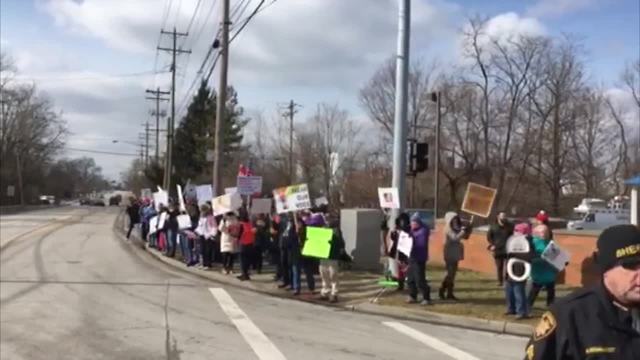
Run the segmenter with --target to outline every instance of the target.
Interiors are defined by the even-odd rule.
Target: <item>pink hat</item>
[[[515,225],[514,230],[514,232],[524,235],[530,235],[531,233],[531,227],[529,223],[526,223],[522,222],[524,223],[519,223]]]

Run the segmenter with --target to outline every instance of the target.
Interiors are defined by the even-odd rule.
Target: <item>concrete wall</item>
[[[381,211],[377,209],[341,209],[341,229],[345,242],[346,252],[353,257],[353,268],[364,270],[380,270],[380,225],[383,219]]]
[[[569,265],[559,278],[559,282],[574,286],[589,285],[597,279],[597,269],[592,260],[592,254],[596,250],[597,232],[584,233],[554,230],[554,240],[571,254],[571,260]],[[493,258],[487,247],[486,232],[475,231],[465,243],[465,259],[459,264],[463,268],[490,274],[495,274],[495,266]],[[440,221],[430,236],[430,262],[443,263],[443,242],[442,225]]]

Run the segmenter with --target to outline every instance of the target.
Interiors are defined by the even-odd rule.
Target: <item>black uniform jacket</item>
[[[601,283],[592,287],[579,290],[553,304],[548,312],[544,314],[535,329],[532,338],[527,346],[525,359],[530,360],[582,359],[593,360],[605,359],[628,360],[640,360],[640,333],[634,330],[630,311],[614,303]]]

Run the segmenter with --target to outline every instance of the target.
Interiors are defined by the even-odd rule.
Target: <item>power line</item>
[[[82,77],[57,77],[49,78],[27,77],[19,77],[15,79],[20,80],[28,80],[41,82],[56,81],[72,81],[93,80],[97,80],[107,78],[119,78],[134,77],[148,75],[155,75],[163,73],[168,73],[168,71],[143,71],[145,72],[140,72],[117,74],[108,74],[92,76]]]
[[[139,155],[140,154],[124,153],[117,152],[103,151],[84,149],[82,149],[65,147],[64,149],[67,150],[76,152],[80,152],[91,153],[108,155],[121,156],[129,156],[138,157]]]
[[[161,23],[161,30],[165,27],[167,19],[171,9],[172,3],[173,0],[169,0],[165,2],[165,7],[163,13],[163,19]],[[162,37],[162,33],[159,33],[157,41],[156,50],[154,62],[154,66],[153,71],[157,71],[159,55],[159,51],[158,48],[160,44]],[[157,77],[158,76],[154,77],[154,82],[153,87],[155,87],[157,82]]]
[[[188,33],[190,30],[198,13],[199,8],[201,4],[201,0],[198,0],[193,14],[187,27],[186,32]]]

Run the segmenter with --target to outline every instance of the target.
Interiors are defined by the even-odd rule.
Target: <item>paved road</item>
[[[522,359],[525,339],[396,320],[360,314],[260,295],[210,283],[161,266],[145,254],[135,251],[111,231],[117,209],[61,209],[52,213],[58,221],[42,219],[32,232],[15,240],[0,252],[0,359],[12,359],[240,359],[278,360],[283,359],[473,359]],[[22,219],[33,219],[23,213]]]

